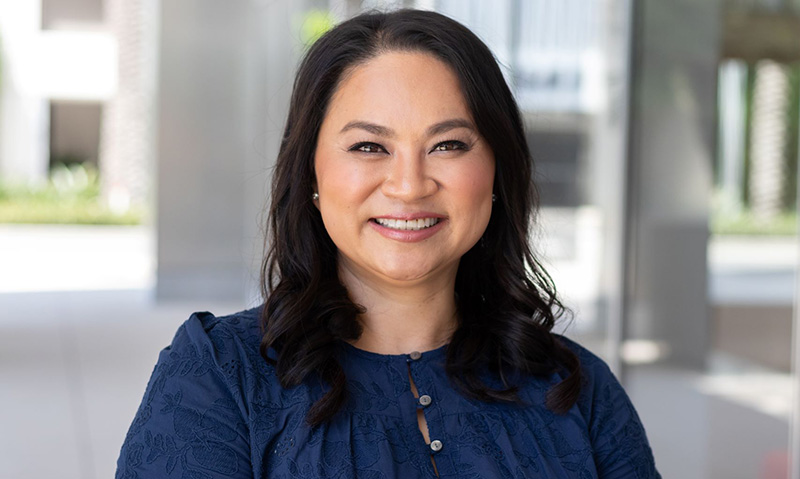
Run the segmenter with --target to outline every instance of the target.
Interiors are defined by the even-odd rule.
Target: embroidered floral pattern
[[[525,378],[520,394],[526,405],[486,404],[466,399],[453,389],[443,369],[444,349],[425,353],[417,360],[404,356],[375,355],[344,346],[341,361],[348,377],[349,402],[331,422],[312,429],[304,421],[307,410],[324,391],[318,380],[310,380],[293,389],[282,389],[271,368],[259,355],[260,334],[257,310],[252,310],[219,319],[208,313],[197,313],[178,330],[172,345],[161,354],[123,446],[118,463],[117,479],[177,478],[184,479],[250,478],[315,479],[436,477],[431,459],[433,453],[440,478],[633,478],[646,479],[659,478],[642,425],[624,391],[603,362],[573,342],[563,340],[580,355],[587,380],[578,403],[567,415],[555,415],[542,406],[548,386],[560,378]],[[424,412],[431,439],[442,441],[443,448],[434,454],[424,440],[417,426],[416,412],[419,407]],[[420,393],[431,396],[432,404],[421,406],[412,394],[408,379],[409,370]]]

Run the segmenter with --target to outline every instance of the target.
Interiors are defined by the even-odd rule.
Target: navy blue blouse
[[[586,380],[579,400],[566,415],[554,414],[545,408],[545,393],[561,376],[521,378],[520,404],[489,404],[464,398],[451,385],[444,371],[445,347],[428,352],[387,356],[363,351],[343,343],[340,360],[348,379],[349,403],[328,423],[312,429],[304,423],[309,406],[324,393],[324,383],[311,379],[293,389],[282,389],[272,367],[260,356],[259,309],[218,318],[209,313],[196,313],[179,328],[171,345],[162,351],[125,441],[118,462],[117,478],[169,478],[192,479],[233,478],[419,478],[428,477],[463,478],[659,478],[643,428],[629,398],[603,361],[567,338],[558,337],[580,356]],[[432,443],[426,444],[417,422],[417,409],[423,410]],[[410,389],[409,372],[418,390],[418,400]]]

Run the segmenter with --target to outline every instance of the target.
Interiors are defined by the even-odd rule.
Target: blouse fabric
[[[402,355],[379,355],[342,343],[339,359],[347,377],[349,401],[331,421],[313,429],[304,422],[308,409],[325,391],[325,383],[312,377],[296,388],[284,389],[271,366],[260,356],[260,307],[225,317],[196,312],[179,328],[171,345],[162,351],[125,441],[117,465],[116,479],[178,478],[183,479],[262,478],[278,479],[411,478],[513,478],[647,479],[660,478],[642,425],[626,393],[602,360],[570,340],[556,336],[580,356],[585,379],[578,402],[564,415],[555,414],[544,407],[546,390],[564,378],[557,372],[548,377],[518,376],[520,404],[485,403],[465,398],[452,386],[444,370],[446,346],[432,351]],[[417,423],[417,409],[423,410],[431,442],[427,445]],[[419,399],[410,390],[409,373],[418,389]]]

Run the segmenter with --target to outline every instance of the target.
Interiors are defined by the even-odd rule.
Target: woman
[[[171,346],[163,351],[123,447],[116,477],[258,478],[440,477],[659,478],[642,426],[628,398],[605,364],[580,346],[551,332],[561,308],[551,282],[528,248],[529,219],[535,199],[530,158],[516,104],[490,51],[469,30],[440,14],[418,11],[360,15],[332,29],[311,47],[298,72],[273,181],[270,246],[263,268],[265,306],[226,317],[197,312],[179,329]]]

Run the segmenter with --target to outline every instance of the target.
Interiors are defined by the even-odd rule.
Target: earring
[[[319,194],[317,192],[313,192],[315,193],[312,193],[312,200],[315,201],[319,200]]]
[[[495,194],[492,194],[492,202],[496,202],[496,198],[497,199]]]

